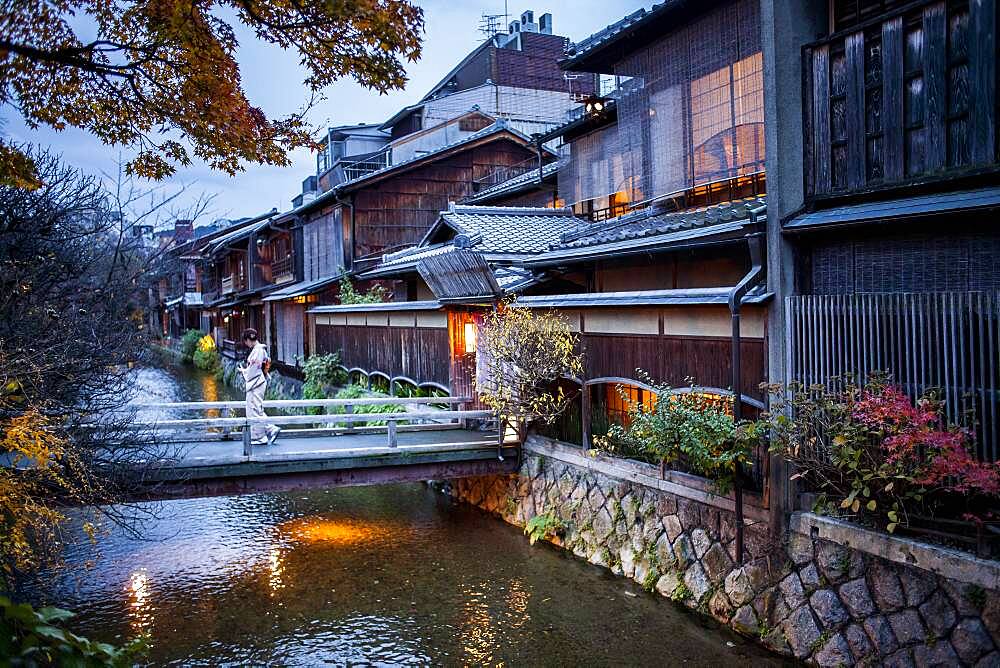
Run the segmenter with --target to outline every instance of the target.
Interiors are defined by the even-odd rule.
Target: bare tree
[[[122,505],[143,483],[151,466],[169,453],[149,435],[133,430],[134,413],[127,408],[133,392],[131,366],[142,360],[146,347],[143,284],[156,258],[130,230],[135,220],[144,220],[176,201],[176,196],[163,198],[152,209],[140,210],[138,203],[150,195],[122,180],[110,192],[99,179],[68,168],[49,152],[32,152],[43,186],[33,191],[0,186],[0,458],[5,462],[0,477],[0,531],[14,531],[4,524],[19,521],[24,539],[19,552],[0,540],[0,565],[9,584],[19,570],[46,556],[40,551],[58,529],[62,504],[84,505],[109,520],[135,529],[146,507]]]

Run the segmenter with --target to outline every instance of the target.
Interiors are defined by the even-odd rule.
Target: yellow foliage
[[[0,468],[0,562],[4,570],[3,575],[9,577],[13,570],[23,570],[38,566],[43,550],[56,548],[56,532],[65,519],[64,515],[46,500],[52,488],[70,488],[62,473],[65,467],[72,464],[67,454],[66,442],[53,428],[52,421],[33,408],[0,424],[0,455],[8,456],[10,465]]]
[[[216,346],[214,339],[211,335],[206,334],[198,340],[197,346],[198,350],[204,353],[209,352],[215,350]]]
[[[479,348],[482,363],[486,370],[484,382],[477,385],[483,403],[495,410],[504,418],[519,421],[541,420],[550,423],[565,409],[569,399],[555,383],[563,377],[578,377],[582,375],[582,358],[578,351],[578,341],[563,318],[553,311],[535,311],[517,306],[515,302],[509,301],[485,318]]]

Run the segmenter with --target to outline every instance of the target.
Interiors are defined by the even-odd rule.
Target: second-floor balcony
[[[804,48],[804,159],[806,196],[813,199],[989,174],[998,168],[997,152],[996,69],[996,17],[978,0],[909,3],[897,10],[825,38]]]
[[[294,257],[290,254],[283,258],[275,260],[270,263],[270,269],[271,279],[274,284],[279,284],[294,280],[295,276],[294,269]]]
[[[221,283],[221,294],[228,294],[241,291],[245,288],[243,278],[236,274],[230,274],[223,277]]]

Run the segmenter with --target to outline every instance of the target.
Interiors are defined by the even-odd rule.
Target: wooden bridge
[[[215,413],[206,417],[135,420],[129,427],[154,439],[164,455],[144,472],[144,487],[149,498],[224,495],[318,487],[381,484],[513,472],[518,464],[519,444],[498,429],[485,427],[495,422],[495,414],[485,410],[465,410],[468,399],[445,397],[384,398],[366,397],[355,399],[291,400],[265,401],[265,409],[299,413],[318,408],[321,414],[278,414],[256,419],[233,415],[246,407],[242,401],[151,403],[134,406],[143,415],[160,413],[171,416],[180,412]],[[252,445],[249,435],[252,424],[272,424],[284,428],[273,445]],[[401,412],[373,412],[374,407],[390,406]]]

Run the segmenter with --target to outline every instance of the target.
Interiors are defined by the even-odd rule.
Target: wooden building
[[[802,170],[804,187],[799,210],[779,221],[782,240],[794,258],[786,300],[788,377],[823,383],[836,374],[887,371],[913,397],[933,389],[940,391],[951,419],[962,422],[971,411],[982,458],[1000,459],[1000,395],[1000,299],[1000,233],[994,224],[1000,211],[1000,158],[998,154],[997,13],[994,1],[848,2],[833,0],[828,8],[823,36],[802,46]]]

